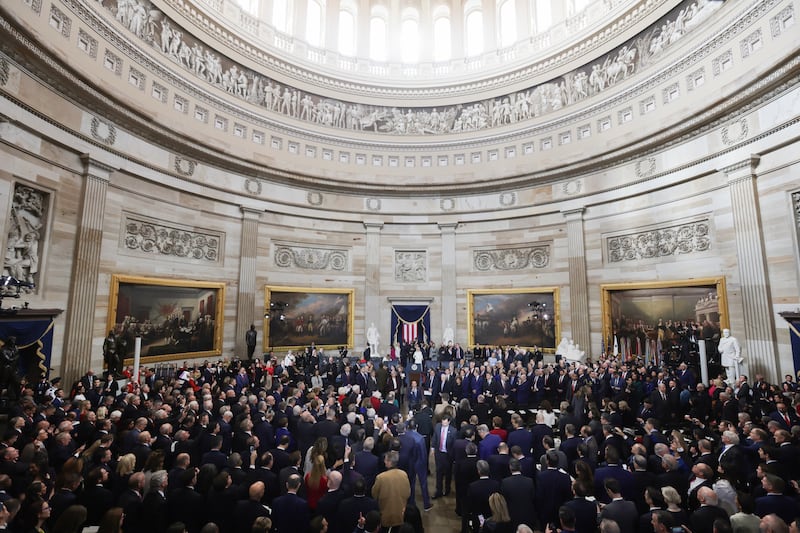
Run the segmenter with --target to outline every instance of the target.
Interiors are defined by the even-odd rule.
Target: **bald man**
[[[697,492],[697,496],[700,506],[692,515],[690,521],[690,529],[697,532],[708,531],[713,531],[713,524],[716,519],[722,519],[729,524],[729,518],[725,510],[718,506],[718,497],[710,487],[701,487]]]
[[[246,500],[237,502],[234,512],[234,526],[233,531],[250,531],[254,522],[258,517],[270,515],[270,510],[260,502],[265,492],[265,483],[258,481],[251,485],[248,491],[248,499]]]

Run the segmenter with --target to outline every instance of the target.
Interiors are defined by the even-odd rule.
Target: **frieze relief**
[[[611,237],[606,239],[606,247],[608,262],[613,263],[651,259],[674,255],[683,255],[698,252],[704,252],[711,249],[710,227],[708,219],[694,222]]]
[[[281,244],[275,246],[273,258],[275,266],[281,268],[295,268],[307,270],[321,270],[344,271],[348,269],[349,265],[349,254],[347,250],[343,250],[329,249],[305,246],[298,246]]]
[[[151,220],[126,215],[124,224],[125,232],[123,239],[123,245],[125,249],[152,255],[159,255],[213,263],[219,263],[222,234],[211,232],[207,230],[192,230],[169,225]]]
[[[13,290],[23,294],[32,293],[41,282],[40,278],[42,270],[40,260],[42,255],[48,217],[50,194],[23,184],[15,183],[10,215],[7,224],[6,250],[2,275],[17,279],[18,284],[10,283],[9,286],[14,286]],[[5,294],[5,286],[0,294]]]
[[[491,271],[507,271],[522,270],[530,268],[540,269],[548,266],[550,257],[550,245],[538,245],[537,246],[521,247],[487,250],[473,250],[473,266],[476,271],[486,272]]]
[[[422,282],[427,281],[427,252],[418,250],[395,250],[394,273],[395,282],[407,283]]]
[[[231,95],[279,115],[320,126],[393,135],[429,135],[458,133],[501,127],[530,120],[575,104],[609,89],[654,63],[667,50],[711,15],[723,3],[685,0],[652,26],[603,57],[553,80],[493,99],[432,108],[387,107],[335,100],[299,90],[266,77],[220,55],[177,25],[161,11],[143,0],[105,0],[102,4],[128,30],[196,77],[225,91]]]

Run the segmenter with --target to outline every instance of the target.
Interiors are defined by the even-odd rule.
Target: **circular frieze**
[[[505,207],[509,207],[515,205],[517,201],[517,194],[514,192],[505,192],[500,194],[499,201],[501,206]]]
[[[656,167],[656,161],[654,157],[650,157],[637,161],[635,167],[636,176],[641,178],[650,176],[655,173]]]
[[[721,129],[722,140],[725,145],[730,145],[735,144],[745,139],[748,135],[749,129],[747,120],[744,117],[727,125]]]
[[[575,195],[580,193],[582,189],[582,180],[574,180],[566,182],[562,185],[562,190],[564,194],[570,196]]]
[[[443,211],[450,211],[454,209],[455,207],[455,201],[451,198],[444,198],[440,200],[440,209]]]
[[[111,124],[105,122],[96,117],[93,117],[91,123],[90,130],[93,138],[107,145],[114,145],[116,138],[116,128]]]
[[[262,191],[262,184],[260,180],[249,178],[245,180],[244,187],[245,191],[249,194],[255,196],[260,196]]]
[[[276,249],[274,257],[275,265],[282,268],[286,268],[291,267],[294,261],[294,255],[291,249],[287,247],[280,247]]]
[[[371,211],[380,211],[381,207],[381,200],[377,198],[370,198],[366,199],[366,208]]]
[[[312,191],[307,193],[307,201],[310,205],[314,206],[318,206],[322,205],[323,201],[323,196],[321,193]]]
[[[186,176],[193,176],[196,166],[196,162],[178,156],[175,159],[175,171],[180,174]]]

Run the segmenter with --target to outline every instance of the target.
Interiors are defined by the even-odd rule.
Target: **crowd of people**
[[[423,512],[445,512],[432,501],[453,493],[462,533],[544,532],[609,533],[797,533],[800,514],[800,392],[791,374],[780,384],[769,384],[760,376],[728,382],[721,375],[708,384],[699,383],[692,367],[645,367],[643,362],[604,356],[585,364],[570,362],[545,363],[540,353],[514,347],[483,348],[475,358],[458,349],[457,356],[425,361],[411,372],[411,361],[322,356],[314,346],[292,357],[206,362],[168,373],[142,368],[139,380],[89,372],[64,389],[58,379],[32,384],[20,381],[10,408],[0,450],[0,528],[20,533],[105,533],[376,532],[422,532]]]

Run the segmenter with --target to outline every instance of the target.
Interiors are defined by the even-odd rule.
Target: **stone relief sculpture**
[[[11,209],[3,269],[3,275],[12,277],[25,284],[31,284],[31,286],[20,286],[19,290],[23,293],[30,293],[34,291],[34,286],[39,284],[40,260],[40,254],[47,216],[48,194],[25,185],[15,184]]]
[[[421,282],[426,281],[427,277],[426,252],[422,251],[395,251],[395,281],[404,282]]]
[[[140,220],[130,216],[126,216],[125,225],[124,245],[127,249],[150,254],[162,255],[213,262],[218,262],[221,236],[206,232],[186,230],[146,220]]]
[[[230,94],[278,114],[327,127],[395,135],[430,135],[466,132],[506,126],[559,110],[605,91],[654,62],[656,58],[720,7],[725,0],[686,0],[654,26],[593,63],[577,69],[561,77],[516,93],[489,100],[436,108],[404,108],[376,106],[330,99],[285,86],[217,55],[198,40],[174,27],[166,15],[145,0],[106,0],[101,3],[114,13],[117,20],[138,37],[146,41],[190,72]]]
[[[692,223],[649,230],[610,238],[606,240],[608,262],[638,261],[637,260],[708,251],[711,247],[710,227],[708,220],[703,220]]]

